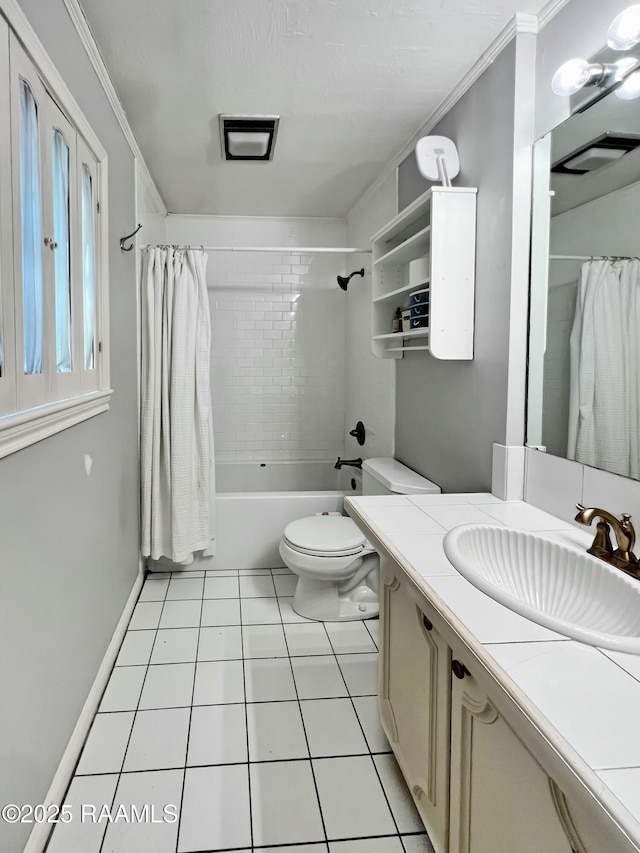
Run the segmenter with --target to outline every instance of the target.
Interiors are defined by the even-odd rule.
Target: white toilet
[[[295,520],[286,526],[278,549],[285,564],[298,578],[293,600],[293,608],[300,616],[321,621],[342,621],[368,619],[379,614],[379,562],[378,555],[352,519],[345,516],[319,515]],[[434,494],[442,492],[438,486],[390,457],[365,460],[362,465],[363,495],[414,494]]]

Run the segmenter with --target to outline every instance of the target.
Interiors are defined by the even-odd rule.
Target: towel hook
[[[120,238],[120,248],[122,252],[127,252],[131,251],[134,247],[133,243],[129,246],[125,246],[125,242],[130,239],[134,237],[143,226],[139,223],[136,230],[129,235]]]

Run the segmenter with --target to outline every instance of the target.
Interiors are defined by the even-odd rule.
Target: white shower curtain
[[[212,413],[209,376],[210,368],[210,317],[205,276],[208,257],[201,251],[149,247],[143,253],[142,291],[141,452],[142,554],[156,560],[164,556],[177,563],[189,564],[195,551],[213,552],[214,526],[212,493],[214,481]]]
[[[583,265],[570,344],[571,372],[568,446],[568,458],[612,472],[635,478],[640,478],[640,351],[639,340],[640,318],[640,261],[632,259],[590,261]]]

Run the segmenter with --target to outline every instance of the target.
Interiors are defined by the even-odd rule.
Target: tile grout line
[[[378,653],[379,653],[379,646],[377,641],[367,624],[368,621],[378,621],[379,625],[379,615],[377,620],[362,620],[365,627]]]
[[[169,599],[168,595],[172,578],[169,578],[156,628],[154,629],[154,637],[147,664],[133,664],[124,666],[145,667],[145,673],[137,703],[131,728],[123,756],[121,767],[117,773],[118,777],[112,800],[112,806],[116,799],[121,786],[123,776],[152,771],[169,770],[182,770],[183,774],[179,818],[176,845],[176,853],[179,846],[179,838],[183,808],[189,745],[193,711],[193,707],[205,707],[194,705],[196,677],[201,636],[201,628],[208,627],[219,629],[234,626],[203,626],[205,595],[204,590],[207,578],[206,574],[197,580],[202,580],[202,599]],[[131,740],[134,725],[140,710],[142,696],[151,665],[151,659],[159,639],[160,625],[166,602],[173,601],[194,600],[200,600],[200,615],[194,665],[191,700],[191,706],[181,706],[171,705],[167,708],[154,708],[148,710],[168,710],[178,707],[186,707],[190,708],[184,764],[181,768],[150,768],[124,772],[124,764]],[[297,704],[303,728],[309,758],[301,759],[309,761],[324,834],[324,841],[316,842],[290,842],[286,846],[294,847],[318,843],[323,845],[328,853],[329,845],[328,835],[313,764],[308,737],[301,706],[301,701],[293,667],[294,658],[302,655],[292,657],[286,631],[286,624],[321,624],[326,635],[332,652],[324,655],[303,655],[316,658],[320,657],[333,658],[337,665],[343,682],[347,690],[347,695],[363,735],[370,759],[373,765],[395,826],[397,831],[395,835],[387,834],[374,837],[379,838],[398,838],[401,846],[406,851],[402,836],[388,798],[374,759],[374,755],[369,744],[352,695],[343,673],[335,647],[325,623],[319,620],[306,620],[302,623],[284,623],[280,598],[285,599],[292,597],[287,595],[280,596],[275,589],[275,578],[272,570],[256,575],[246,577],[266,576],[270,577],[275,591],[274,599],[277,606],[279,617],[279,623],[252,623],[246,627],[256,627],[263,626],[272,627],[279,626],[284,638],[287,651],[286,658],[289,662],[289,668],[292,674]],[[281,763],[290,762],[295,759],[268,759],[252,762],[249,750],[249,738],[248,703],[246,691],[246,661],[251,659],[246,657],[245,642],[242,619],[242,596],[238,595],[238,601],[241,612],[240,625],[240,633],[242,657],[229,659],[223,658],[222,662],[229,660],[242,660],[244,697],[243,702],[245,717],[245,730],[247,753],[247,771],[249,791],[249,812],[251,849],[262,850],[268,853],[269,847],[279,847],[279,844],[258,848],[254,848],[253,822],[250,769],[251,764]],[[244,762],[229,762],[225,764],[203,765],[194,765],[194,767],[223,766],[239,766]],[[353,755],[325,756],[325,758],[338,757],[342,758],[363,757],[368,753],[357,753]],[[257,701],[256,705],[268,702],[291,702],[289,699],[270,699]],[[103,833],[99,850],[103,851],[106,840],[107,825]],[[340,839],[341,841],[350,840],[369,840],[369,836],[357,836],[351,839]],[[377,651],[378,645],[370,630],[365,624],[368,633]],[[98,773],[96,774],[84,774],[78,778],[107,775],[111,773]],[[256,660],[278,660],[277,656],[270,655],[266,658],[256,658]],[[239,703],[212,703],[219,706],[240,704]],[[271,598],[271,596],[248,596],[249,599],[256,598]],[[220,601],[233,601],[234,597],[224,599],[216,599]],[[174,665],[176,662],[166,662],[158,665]],[[422,835],[425,833],[409,832],[408,835]],[[236,575],[239,589],[241,575]],[[115,670],[115,663],[109,678],[111,679]],[[344,652],[344,654],[359,654],[356,652]],[[102,714],[115,713],[107,711],[103,712],[97,711]],[[249,852],[246,847],[237,849]],[[324,697],[328,699],[347,697]],[[371,696],[375,694],[362,694],[362,696]],[[212,660],[219,661],[218,657]],[[76,777],[74,773],[72,780]]]
[[[401,838],[400,831],[397,821],[379,772],[365,732],[356,709],[353,696],[347,686],[349,699],[355,715],[363,735],[364,740],[368,750],[370,760],[379,783],[395,827],[397,831],[397,836],[404,851],[404,845]],[[378,646],[373,637],[371,637],[373,643],[378,651],[378,666],[379,664],[379,651]],[[335,653],[334,646],[328,631],[327,634],[331,646]],[[371,636],[370,632],[365,626],[367,633]],[[346,681],[343,674],[343,679],[346,685]],[[338,659],[337,653],[335,658]],[[340,668],[339,660],[338,665]],[[340,667],[341,675],[342,671]]]
[[[242,598],[240,582],[240,576],[238,576],[238,585],[240,620],[241,623],[240,632],[242,655],[243,687],[244,710],[245,726],[245,734],[247,761],[246,767],[248,788],[249,822],[249,830],[251,846],[252,851],[254,846],[253,817],[251,779],[250,765],[251,761],[249,738],[249,727],[247,701],[246,678],[246,672],[244,648],[244,637],[242,621],[243,612],[242,609]]]
[[[85,739],[81,750],[75,765],[73,773],[66,788],[62,802],[65,803],[70,789],[73,782],[76,778],[80,779],[92,776],[113,775],[118,775],[118,781],[114,789],[114,793],[111,800],[110,807],[112,808],[116,795],[121,771],[115,774],[108,772],[97,774],[84,774],[78,775],[76,771],[82,757],[83,752],[96,720],[101,713],[123,713],[121,712],[101,712],[100,707],[108,688],[117,666],[117,660],[129,628],[127,624],[127,628],[125,632],[106,684],[101,696],[89,730]],[[55,825],[47,838],[44,851],[48,849],[52,841],[55,829]],[[139,595],[134,608],[140,603],[140,596],[148,579],[145,575],[145,580],[140,589]],[[108,823],[104,829],[102,837],[100,841],[100,849],[101,849],[108,826]],[[137,666],[144,666],[148,670],[148,662],[147,664]],[[133,611],[131,612],[130,622],[133,617]],[[165,591],[165,599],[167,592]],[[155,632],[157,635],[157,628]],[[167,588],[168,591],[168,583]],[[146,679],[146,671],[145,676]],[[134,717],[135,720],[135,712]]]
[[[368,694],[357,697],[353,697],[350,693],[349,697],[350,700],[361,730],[370,755],[375,764],[374,756],[377,755],[392,754],[392,750],[390,749],[384,752],[375,752],[372,750],[354,700],[356,698],[368,698],[371,696],[375,696],[377,700],[377,693],[375,694]],[[380,650],[375,637],[374,637],[367,624],[368,621],[375,621],[373,620],[362,620],[363,623],[376,649],[376,652],[379,657]],[[329,634],[329,640],[335,653],[335,649],[330,635]]]
[[[158,620],[158,624],[155,630],[155,634],[151,648],[149,652],[149,657],[146,668],[136,706],[126,746],[124,751],[116,785],[111,803],[112,810],[116,801],[119,788],[121,783],[124,770],[124,764],[129,747],[133,730],[138,712],[140,702],[148,674],[152,655],[157,641],[159,626],[166,601],[171,581],[169,577],[162,604]],[[99,848],[99,853],[102,853],[106,839],[107,832],[110,824],[108,822],[103,832]],[[136,606],[140,603],[140,596],[147,582],[149,573],[147,572],[144,583],[141,588]],[[115,668],[115,664],[112,671],[112,675]],[[109,682],[112,677],[110,675]],[[133,619],[133,612],[131,617]],[[95,715],[97,719],[98,714]]]
[[[200,610],[200,616],[198,628],[193,675],[191,702],[189,710],[189,720],[187,730],[187,737],[185,749],[183,775],[178,814],[178,823],[176,835],[176,853],[178,851],[180,839],[180,831],[182,823],[182,814],[184,799],[184,793],[186,782],[186,778],[189,746],[193,708],[193,702],[195,695],[195,686],[198,662],[198,657],[204,597],[204,587],[206,580],[206,574],[202,579],[202,594]]]
[[[280,614],[282,628],[288,655],[289,666],[290,668],[299,712],[306,743],[307,751],[309,758],[309,766],[311,773],[317,800],[324,838],[324,842],[327,850],[329,849],[329,843],[327,830],[316,778],[306,727],[302,711],[301,702],[292,661],[286,632],[284,629],[285,624],[282,620],[282,613],[278,596],[276,596],[278,611]]]
[[[205,763],[188,766],[201,768],[206,767],[236,767],[245,764],[268,764],[304,761],[309,760],[309,756],[297,758],[270,758],[254,760],[249,762],[241,761],[227,761],[212,763]],[[369,752],[344,753],[333,755],[325,755],[311,756],[312,759],[321,760],[339,758],[359,758],[380,755],[389,755],[393,753],[373,753]],[[183,770],[185,765],[179,765],[168,767],[158,767],[124,771],[121,775],[126,776],[150,772],[161,772],[165,770]],[[83,774],[77,778],[84,779],[117,774],[108,771],[103,773]],[[322,699],[300,700],[305,702],[336,701],[348,699],[348,697],[332,697],[328,699]],[[297,703],[296,699],[285,700],[288,704]],[[601,768],[605,770],[628,769],[630,768]],[[218,705],[213,706],[193,706],[196,707],[225,707]],[[234,705],[241,705],[244,703],[230,703]],[[173,710],[171,709],[158,709],[162,710]]]
[[[372,757],[374,753],[372,752],[365,732],[356,707],[354,702],[354,698],[349,691],[348,697],[351,703],[352,707],[360,728],[363,735],[364,740],[370,755]],[[334,647],[330,636],[327,630],[327,635],[330,637],[328,638],[337,660],[337,654]],[[375,640],[374,643],[375,646]]]

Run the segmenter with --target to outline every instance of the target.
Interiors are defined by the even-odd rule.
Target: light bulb
[[[609,28],[607,34],[607,43],[609,47],[615,50],[627,50],[631,48],[640,41],[640,5],[634,5],[625,9],[614,19]]]
[[[615,95],[622,100],[631,100],[640,97],[640,70],[637,70],[628,76],[625,80],[619,87],[615,89]]]
[[[569,96],[577,92],[589,81],[590,77],[591,66],[589,62],[580,58],[574,58],[564,63],[555,73],[552,79],[551,88],[556,95],[563,96]]]

